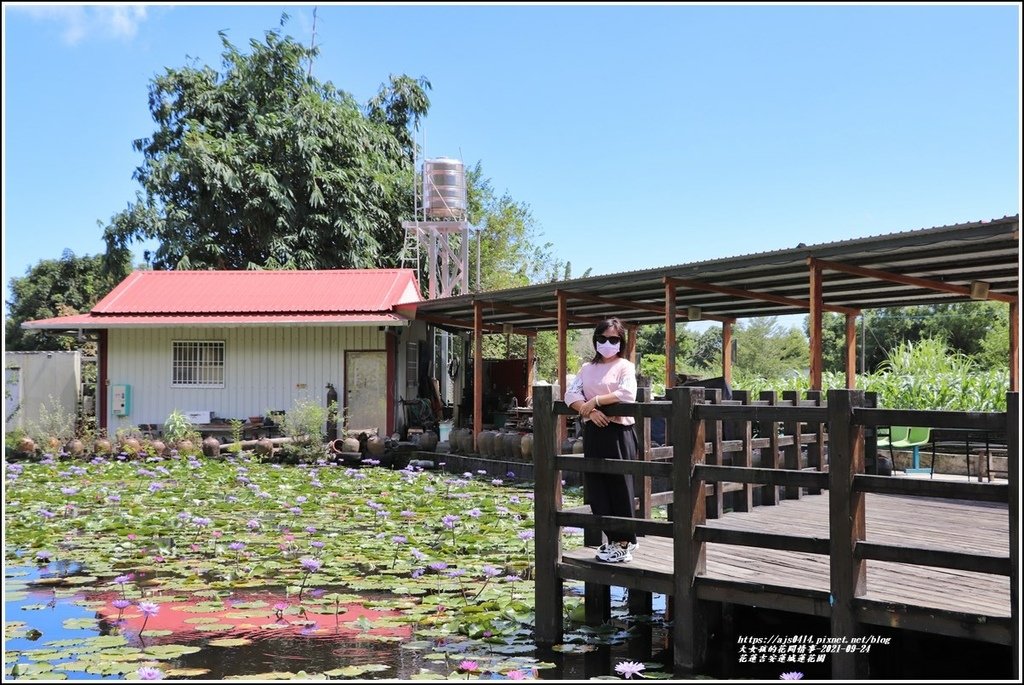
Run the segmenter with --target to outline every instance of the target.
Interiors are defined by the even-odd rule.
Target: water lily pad
[[[64,620],[62,624],[64,628],[69,630],[82,629],[91,629],[98,630],[99,627],[97,618],[70,618]]]
[[[222,639],[218,639],[207,641],[207,646],[224,647],[233,647],[251,644],[253,640],[246,638],[226,638]]]
[[[214,623],[212,624],[203,624],[195,626],[197,631],[212,632],[222,632],[231,630],[235,628],[234,624]]]
[[[391,669],[393,667],[383,664],[367,664],[363,665],[354,665],[336,669],[325,671],[324,674],[329,676],[356,677],[365,673],[380,672]]]
[[[156,645],[145,648],[144,653],[147,657],[158,659],[174,659],[186,654],[190,654],[201,651],[201,647],[189,645],[179,645],[173,644],[171,645]]]
[[[174,631],[170,630],[160,630],[155,629],[151,630],[146,630],[140,633],[141,636],[146,637],[160,637],[174,634]]]
[[[564,653],[583,653],[596,651],[599,648],[595,645],[587,644],[558,644],[550,648],[554,651]]]
[[[183,678],[201,676],[209,673],[210,669],[206,668],[169,668],[164,671],[164,675],[170,678]]]
[[[219,619],[211,617],[191,617],[193,618],[184,619],[183,623],[192,624],[196,624],[217,623]]]

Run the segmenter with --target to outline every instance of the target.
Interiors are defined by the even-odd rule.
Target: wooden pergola
[[[534,336],[541,330],[557,330],[559,344],[557,381],[566,388],[566,333],[571,328],[591,327],[608,316],[616,316],[630,328],[630,358],[634,358],[635,328],[647,323],[665,323],[666,387],[675,385],[676,324],[681,321],[710,320],[722,323],[723,375],[730,382],[732,326],[740,318],[803,314],[810,316],[810,388],[820,391],[822,372],[822,319],[825,311],[843,314],[846,321],[845,351],[847,388],[855,387],[856,317],[865,309],[984,300],[1003,302],[1009,307],[1010,339],[1008,353],[1011,391],[1019,390],[1019,308],[1018,299],[1020,256],[1019,215],[993,220],[922,229],[727,258],[430,300],[415,305],[415,318],[451,331],[474,332],[474,439],[482,429],[483,384],[482,339],[484,332],[527,335],[528,385],[533,386]]]

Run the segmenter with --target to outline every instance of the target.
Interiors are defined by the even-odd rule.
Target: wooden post
[[[526,381],[527,385],[527,395],[526,400],[529,405],[532,396],[535,379],[535,343],[536,333],[526,335],[526,351],[527,377]]]
[[[856,341],[857,337],[856,330],[856,314],[848,313],[846,315],[845,339],[846,351],[846,385],[847,389],[854,389],[856,386]]]
[[[483,351],[482,346],[483,324],[483,301],[474,301],[474,352],[473,429],[472,442],[474,452],[478,452],[479,448],[478,442],[479,436],[483,429]]]
[[[696,578],[706,572],[706,545],[695,538],[696,527],[705,523],[706,518],[704,481],[693,477],[694,466],[704,463],[704,421],[695,418],[695,406],[704,402],[704,388],[677,387],[667,391],[672,402],[674,452],[672,475],[675,510],[673,522],[673,613],[674,617],[673,640],[674,671],[676,676],[691,675],[703,666],[707,652],[707,629],[696,594]]]
[[[677,314],[676,305],[676,285],[672,280],[665,278],[665,353],[666,357],[665,378],[666,395],[668,389],[675,386],[676,369],[675,365],[676,345],[675,331]]]
[[[731,372],[733,363],[732,354],[733,326],[732,322],[722,321],[722,372],[724,381],[731,386],[732,378]]]
[[[1007,472],[1009,495],[1009,510],[1010,567],[1011,647],[1013,658],[1012,680],[1020,681],[1020,620],[1019,599],[1020,563],[1019,527],[1020,505],[1020,425],[1019,392],[1008,392],[1006,420],[1007,424]]]
[[[783,446],[783,458],[784,468],[798,470],[802,468],[802,429],[800,421],[788,421],[783,423],[784,434],[790,435],[793,440],[792,444]],[[802,492],[799,486],[784,486],[782,491],[784,499],[800,499]],[[782,396],[784,403],[799,407],[799,393],[795,391],[783,391]]]
[[[810,271],[810,306],[809,310],[810,350],[810,390],[821,390],[822,385],[822,335],[823,293],[822,270],[812,257],[809,261]]]
[[[556,453],[552,391],[551,386],[537,386],[534,390],[534,456],[535,476],[534,497],[535,519],[535,638],[538,644],[552,645],[561,642],[563,619],[563,594],[562,581],[558,574],[558,564],[561,558],[561,539],[560,528],[557,523],[557,514],[562,502],[561,472],[555,469],[555,457]]]
[[[1011,392],[1019,392],[1020,368],[1019,341],[1019,303],[1016,301],[1009,304],[1009,388]]]
[[[651,519],[652,514],[651,498],[652,492],[652,478],[647,476],[638,476],[633,479],[638,496],[636,515],[639,518]],[[652,614],[653,600],[652,593],[631,588],[628,592],[628,605],[630,613],[634,615],[648,615]],[[639,448],[638,461],[650,461],[651,437],[650,418],[643,418],[637,423]],[[640,387],[637,391],[636,402],[644,404],[651,402],[652,392],[650,387]]]
[[[864,472],[864,452],[863,427],[853,423],[853,409],[864,406],[864,392],[857,390],[830,390],[827,395],[831,454],[829,476],[830,583],[831,601],[831,637],[851,640],[859,636],[859,626],[853,600],[866,592],[866,561],[855,556],[855,545],[865,540],[865,495],[853,489],[855,476]],[[860,679],[867,676],[867,655],[842,650],[832,654],[832,680]]]
[[[626,358],[635,364],[636,360],[636,340],[638,325],[626,325],[625,328],[626,328],[628,337],[626,343]]]
[[[762,437],[766,426],[769,433],[769,459],[764,459],[764,452],[762,452],[762,467],[776,469],[781,467],[781,456],[779,442],[779,432],[780,422],[765,422],[761,424]],[[780,500],[780,490],[779,486],[764,485],[762,489],[761,505],[776,505]],[[762,391],[758,397],[770,405],[777,404],[777,391]]]
[[[557,367],[557,381],[559,385],[560,393],[559,400],[563,399],[567,390],[567,352],[566,348],[568,319],[567,296],[564,291],[556,291],[557,307],[558,344]],[[557,454],[568,435],[566,417],[560,415],[555,418],[555,434],[557,449]]]
[[[738,457],[733,457],[733,464],[749,468],[753,466],[752,433],[752,421],[744,421],[742,427],[743,433],[742,437],[743,445]],[[755,506],[753,496],[754,490],[753,485],[749,483],[744,483],[741,490],[733,494],[734,510],[740,512],[751,512]],[[743,403],[747,404],[749,400],[749,391],[736,391],[733,395],[735,399],[742,399]]]
[[[813,431],[814,441],[807,444],[808,467],[813,467],[819,472],[824,470],[825,464],[825,424],[819,423],[813,425]],[[806,391],[807,399],[815,402],[816,406],[823,406],[823,392],[815,390]],[[821,490],[817,488],[807,488],[807,494],[812,495],[821,494]]]
[[[710,426],[705,421],[705,436],[710,438],[711,446],[711,452],[707,459],[708,463],[715,465],[724,465],[722,425],[722,421],[713,421]],[[712,493],[709,497],[711,504],[706,509],[706,517],[714,519],[724,516],[724,483],[718,480],[712,484]],[[721,404],[722,398],[722,391],[718,389],[705,389],[705,399],[714,405]]]

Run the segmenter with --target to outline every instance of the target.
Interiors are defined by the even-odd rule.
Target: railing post
[[[783,460],[785,469],[794,470],[802,470],[802,442],[801,421],[788,421],[783,424],[784,432],[792,436],[793,443],[783,447],[784,456]],[[800,499],[802,492],[801,488],[797,486],[782,486],[782,495],[784,499]],[[790,403],[795,407],[799,407],[799,393],[795,391],[783,391],[782,398],[785,403]]]
[[[645,476],[633,478],[638,497],[637,517],[648,519],[652,516],[651,496],[652,492],[652,478]],[[636,615],[651,615],[653,606],[653,598],[652,593],[631,588],[628,592],[628,605],[630,613]],[[650,461],[651,438],[650,417],[639,418],[636,427],[638,431],[638,461]],[[649,405],[652,398],[652,392],[650,387],[640,387],[637,391],[636,402]]]
[[[553,410],[552,387],[547,385],[534,387],[534,441],[535,481],[534,492],[535,524],[535,640],[538,644],[551,645],[561,642],[563,634],[563,594],[562,581],[558,574],[558,566],[561,556],[561,532],[556,518],[562,502],[561,472],[555,470],[555,415]]]
[[[1011,573],[1010,577],[1011,609],[1011,651],[1013,655],[1013,663],[1012,680],[1020,680],[1020,614],[1019,609],[1020,547],[1018,543],[1020,531],[1019,523],[1020,507],[1020,431],[1019,392],[1007,392],[1006,430],[1007,438],[1007,473],[1009,496],[1008,516],[1009,520],[1010,553]]]
[[[823,471],[826,463],[825,450],[825,423],[813,424],[814,441],[808,444],[808,467],[814,467],[818,472]],[[807,399],[815,402],[816,406],[821,406],[826,400],[823,392],[819,390],[807,390],[806,395]],[[810,488],[806,491],[808,495],[816,495],[821,494],[821,490],[816,488]]]
[[[709,464],[720,465],[725,465],[722,441],[723,437],[723,430],[722,421],[717,420],[712,422],[705,422],[705,436],[711,444],[711,454],[706,456]],[[709,498],[713,504],[705,510],[708,518],[721,518],[724,514],[724,482],[716,481],[712,487],[712,494]],[[719,389],[705,389],[704,399],[715,405],[721,404],[723,392]],[[706,435],[710,430],[711,436]]]
[[[827,398],[830,440],[829,499],[831,634],[833,638],[845,638],[851,641],[858,636],[859,628],[854,600],[866,590],[866,562],[855,555],[855,546],[865,539],[865,495],[853,489],[855,476],[864,472],[864,452],[863,427],[853,423],[853,409],[864,405],[864,390],[829,390]],[[832,679],[847,680],[867,677],[866,655],[841,650],[832,654]]]
[[[733,453],[732,464],[749,468],[753,466],[753,452],[752,445],[753,421],[743,421],[739,427],[742,434],[742,451]],[[744,483],[740,491],[733,493],[732,500],[735,512],[748,512],[754,509],[754,488],[752,484]],[[749,404],[749,391],[733,391],[733,398],[740,401],[744,404]],[[726,432],[729,439],[735,439],[735,425],[741,422],[732,422],[733,428]]]
[[[704,388],[676,387],[667,391],[672,403],[673,444],[674,448],[672,478],[675,509],[673,523],[673,560],[674,668],[677,676],[693,674],[705,662],[707,649],[707,626],[696,596],[696,578],[706,572],[706,545],[695,538],[696,527],[706,522],[706,503],[704,481],[693,478],[694,466],[704,463],[704,421],[695,418],[695,406],[704,402]]]
[[[763,434],[767,429],[769,442],[769,457],[766,461],[762,450],[761,467],[776,469],[781,468],[781,461],[779,439],[779,430],[780,422],[760,422],[759,427],[759,433]],[[780,500],[780,487],[767,485],[762,487],[761,504],[766,505],[776,505]],[[761,391],[759,399],[766,402],[770,407],[777,404],[777,391]]]

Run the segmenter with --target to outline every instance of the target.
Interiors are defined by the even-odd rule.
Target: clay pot
[[[141,448],[141,444],[137,438],[126,438],[122,444],[122,450],[128,454],[137,455]]]
[[[434,451],[437,453],[446,454],[451,453],[451,446],[450,441],[439,441],[436,446]]]
[[[159,440],[155,440],[151,442],[151,447],[154,453],[159,456],[164,456],[168,451],[167,445],[163,441]]]
[[[60,447],[60,442],[58,438],[51,436],[45,439],[45,445],[48,452],[55,454],[59,451]]]
[[[187,439],[182,439],[177,444],[177,448],[180,453],[187,453],[193,451],[195,447],[192,441]]]
[[[102,438],[96,440],[94,443],[94,452],[99,455],[106,455],[110,454],[112,450],[112,446],[109,440]]]
[[[220,455],[220,450],[221,442],[216,438],[211,436],[204,439],[202,443],[202,451],[205,457],[216,457]]]
[[[477,452],[482,456],[489,457],[493,455],[495,433],[492,431],[481,431],[477,438]]]
[[[21,438],[18,443],[18,451],[25,453],[34,453],[36,449],[35,441],[30,438],[26,436]]]
[[[70,454],[74,456],[80,456],[84,453],[85,449],[84,443],[78,439],[73,439],[65,446],[65,450]]]
[[[424,451],[434,451],[438,443],[439,439],[437,433],[430,431],[426,431],[419,437],[419,448]]]
[[[522,441],[524,436],[518,433],[510,433],[506,438],[506,447],[507,457],[512,460],[522,460]]]
[[[523,458],[528,461],[532,461],[533,449],[533,444],[534,438],[533,434],[523,434],[521,441],[521,453]]]
[[[380,456],[384,454],[386,448],[385,441],[378,436],[375,435],[368,438],[367,443],[367,452],[373,456]]]

